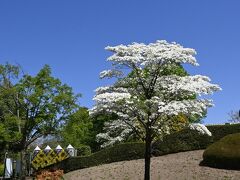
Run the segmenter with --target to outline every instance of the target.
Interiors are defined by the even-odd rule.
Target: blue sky
[[[199,1],[185,0],[124,0],[120,1],[106,0],[88,0],[84,1],[76,0],[48,0],[34,1],[30,0],[18,1],[0,0],[0,63],[10,62],[20,64],[26,72],[34,75],[46,64],[50,64],[54,76],[73,87],[75,93],[82,93],[83,97],[79,100],[82,106],[92,107],[93,103],[94,89],[109,82],[98,79],[99,72],[108,68],[110,64],[105,61],[110,54],[103,49],[108,45],[127,44],[133,42],[151,43],[158,39],[164,39],[168,41],[175,41],[186,47],[194,48],[198,52],[197,57],[200,67],[186,67],[191,74],[201,74],[209,76],[214,83],[218,83],[224,89],[213,96],[215,107],[209,109],[208,115],[204,122],[210,124],[227,122],[229,111],[240,109],[240,98],[239,94],[240,86],[239,75],[240,63],[239,59],[240,45],[240,0],[203,0]]]

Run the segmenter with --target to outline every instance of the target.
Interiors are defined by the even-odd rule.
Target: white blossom
[[[200,117],[204,115],[208,108],[214,105],[211,99],[201,98],[201,95],[207,95],[222,89],[216,84],[212,84],[209,77],[200,75],[186,76],[180,76],[172,74],[167,74],[161,75],[165,68],[170,68],[180,64],[190,64],[194,66],[199,66],[195,57],[196,53],[194,49],[184,47],[174,42],[170,43],[161,40],[154,43],[147,44],[139,43],[135,43],[128,45],[122,45],[111,47],[109,46],[105,48],[114,53],[107,60],[112,62],[113,70],[104,71],[99,75],[102,77],[118,77],[117,81],[114,85],[97,88],[95,97],[93,98],[96,103],[94,107],[89,111],[91,115],[102,113],[113,113],[117,115],[118,119],[105,124],[105,133],[102,133],[97,136],[98,140],[103,142],[103,146],[107,146],[126,139],[134,132],[143,138],[146,134],[146,127],[150,128],[154,134],[161,138],[165,134],[170,133],[172,124],[170,117],[182,114],[188,116],[196,115]],[[209,134],[201,125],[192,125],[193,127]],[[131,72],[125,75],[124,72]]]
[[[107,78],[116,77],[121,77],[123,74],[123,72],[115,69],[111,70],[105,70],[100,73],[100,78],[102,78],[109,77]]]
[[[103,147],[104,147],[112,145],[116,143],[116,142],[120,142],[124,140],[132,131],[132,129],[126,124],[120,120],[115,120],[110,123],[105,123],[105,129],[109,130],[105,133],[99,133],[96,138],[97,138],[97,141],[102,142],[104,143],[100,146]],[[122,130],[119,135],[118,133],[115,137],[114,134],[116,129],[122,129]]]
[[[205,76],[198,75],[192,76],[179,77],[175,75],[173,75],[171,76],[163,77],[162,76],[160,81],[162,86],[172,93],[177,93],[180,91],[186,91],[194,93],[199,95],[203,94],[207,95],[208,94],[212,94],[214,91],[221,90],[221,89],[218,85],[210,83],[210,78],[209,78]]]
[[[202,124],[198,123],[193,123],[189,125],[189,127],[190,129],[198,131],[199,133],[204,135],[205,134],[209,136],[212,136],[212,134],[207,128],[207,127]]]
[[[102,103],[115,103],[121,100],[128,99],[132,96],[128,93],[111,92],[106,92],[106,93],[96,95],[93,99],[94,100],[97,102]]]
[[[155,64],[160,63],[169,63],[173,62],[186,63],[191,64],[197,66],[198,64],[194,56],[197,52],[193,49],[189,48],[185,48],[182,46],[178,44],[174,43],[169,43],[166,41],[161,41],[156,41],[155,43],[151,43],[147,45],[146,45],[142,43],[134,43],[130,45],[124,46],[126,45],[121,45],[113,47],[108,46],[104,49],[114,52],[114,54],[108,58],[109,61],[116,62],[120,64],[123,64],[131,66],[131,64],[139,64],[144,66],[153,63]]]
[[[181,101],[173,101],[166,104],[162,106],[160,106],[158,112],[163,113],[170,115],[176,115],[180,113],[187,114],[191,114],[202,115],[203,112],[206,111],[207,108],[213,106],[213,104],[208,100],[183,100]]]

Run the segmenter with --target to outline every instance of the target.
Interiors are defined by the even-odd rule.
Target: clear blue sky
[[[21,64],[24,71],[33,75],[37,73],[45,64],[49,64],[52,68],[54,76],[59,78],[64,82],[73,87],[74,92],[84,95],[80,100],[82,106],[92,107],[93,103],[94,89],[108,82],[98,79],[99,72],[110,67],[106,60],[110,54],[103,49],[106,45],[128,44],[134,41],[148,43],[160,39],[164,39],[168,41],[175,41],[187,47],[195,48],[198,53],[197,58],[200,64],[197,68],[187,67],[191,74],[202,74],[208,76],[222,87],[223,91],[216,93],[213,97],[215,107],[209,109],[208,117],[203,121],[208,124],[227,122],[228,116],[228,111],[240,109],[240,98],[239,94],[240,86],[239,76],[240,64],[240,0],[203,0],[199,1],[187,0],[123,0],[119,1],[107,0],[63,0],[32,0],[18,1],[0,0],[0,63],[8,62]]]

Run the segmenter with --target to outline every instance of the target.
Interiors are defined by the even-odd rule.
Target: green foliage
[[[15,110],[17,109],[13,108],[15,105],[14,99],[12,97],[15,92],[15,89],[12,82],[18,78],[19,70],[20,69],[16,66],[11,65],[7,63],[4,65],[0,65],[0,151],[2,151],[7,147],[9,143],[14,142],[19,140],[21,136],[19,132],[18,131],[19,120],[12,114],[17,111]]]
[[[240,133],[235,133],[237,134],[231,134],[224,137],[218,141],[209,146],[204,152],[202,165],[207,165],[213,167],[231,169],[240,169]]]
[[[240,132],[240,124],[236,124],[232,125],[215,125],[207,126],[214,136],[210,137],[206,135],[202,135],[195,131],[188,129],[184,129],[169,135],[165,136],[163,140],[159,140],[153,143],[152,147],[153,151],[152,154],[156,156],[184,151],[189,151],[193,150],[204,149],[218,139],[226,134],[231,134],[236,131]],[[63,169],[67,172],[79,169],[85,168],[102,164],[120,161],[127,160],[137,159],[145,157],[144,156],[145,147],[144,143],[125,143],[123,144],[119,144],[109,148],[107,148],[92,154],[89,156],[76,157],[72,157],[61,162],[53,166],[57,168]]]
[[[205,149],[208,145],[212,143],[212,137],[211,137],[207,135],[202,135],[200,134],[196,131],[189,129],[183,129],[181,131],[167,135],[161,140],[159,140],[153,143],[152,148],[152,153],[154,156],[158,156],[171,153],[175,153],[179,152],[196,150],[203,149]]]
[[[0,162],[0,176],[3,176],[4,174],[4,164],[1,164]]]
[[[227,135],[235,133],[240,132],[240,124],[228,124],[224,125],[211,125],[207,126],[208,130],[212,133],[212,137],[206,136],[208,135],[202,135],[197,132],[190,129],[185,129],[171,134],[166,136],[161,140],[156,140],[158,141],[154,142],[152,146],[153,150],[153,155],[157,156],[165,154],[174,153],[184,151],[189,151],[201,149],[204,149],[214,142],[215,142]]]
[[[65,144],[67,145],[70,144],[74,147],[79,147],[85,144],[89,144],[89,141],[91,141],[93,137],[91,135],[91,130],[93,126],[93,124],[89,116],[89,113],[87,108],[81,107],[78,111],[68,117],[68,118],[65,125],[61,131],[61,135]]]
[[[227,135],[240,132],[240,124],[228,124],[224,125],[212,125],[206,126],[212,134],[212,138],[206,135],[202,135],[197,132],[190,129],[184,129],[180,131],[171,134],[164,137],[160,140],[156,140],[153,144],[152,147],[153,151],[153,155],[157,156],[165,154],[174,153],[184,151],[189,151],[193,150],[204,149],[214,142],[215,142]]]
[[[74,148],[77,150],[77,156],[86,156],[91,154],[91,150],[90,146],[84,145],[77,147]]]
[[[56,133],[57,131],[69,115],[75,111],[78,107],[77,102],[79,95],[74,95],[72,88],[62,83],[59,79],[52,77],[50,67],[46,65],[39,72],[36,76],[31,76],[26,74],[20,77],[19,73],[20,71],[20,67],[7,64],[5,65],[0,65],[0,140],[0,144],[4,143],[9,146],[9,149],[18,152],[27,149],[28,146],[39,137],[45,136]]]
[[[223,125],[210,125],[206,127],[210,130],[209,131],[213,134],[213,141],[215,142],[219,140],[225,136],[229,134],[239,133],[240,131],[240,124],[227,124]]]
[[[139,159],[144,157],[145,146],[144,143],[126,143],[122,144],[119,144],[109,148],[104,149],[98,152],[94,153],[89,156],[73,157],[71,157],[61,162],[47,168],[54,169],[63,169],[66,173],[70,171],[73,171],[79,169],[86,168],[103,164],[114,162],[123,161],[128,160]]]
[[[168,75],[172,74],[180,76],[187,76],[189,75],[186,70],[185,70],[181,64],[177,63],[173,64],[172,63],[170,67],[170,65],[166,65],[163,69],[164,70],[160,72],[161,76]]]
[[[107,114],[101,113],[103,114],[99,114],[93,117],[91,117],[92,122],[93,126],[91,130],[91,138],[87,144],[85,144],[90,146],[92,151],[95,152],[100,150],[101,142],[96,141],[96,135],[103,132],[104,130],[104,124],[113,120],[117,119],[117,115],[115,114],[110,114],[110,115],[106,113]]]
[[[92,151],[95,152],[100,149],[100,143],[96,141],[96,135],[102,132],[103,132],[104,123],[116,119],[116,115],[112,115],[100,114],[91,118],[89,115],[88,109],[84,107],[80,107],[78,111],[71,115],[67,118],[66,123],[63,127],[60,132],[60,135],[66,147],[69,144],[76,148],[80,147],[80,152],[82,152],[82,147],[86,146],[91,147],[91,151],[85,151],[88,153]]]

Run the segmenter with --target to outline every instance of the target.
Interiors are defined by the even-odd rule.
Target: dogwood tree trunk
[[[144,180],[150,180],[150,175],[151,159],[151,145],[152,141],[151,139],[151,135],[148,131],[146,134],[145,147],[145,167]]]

